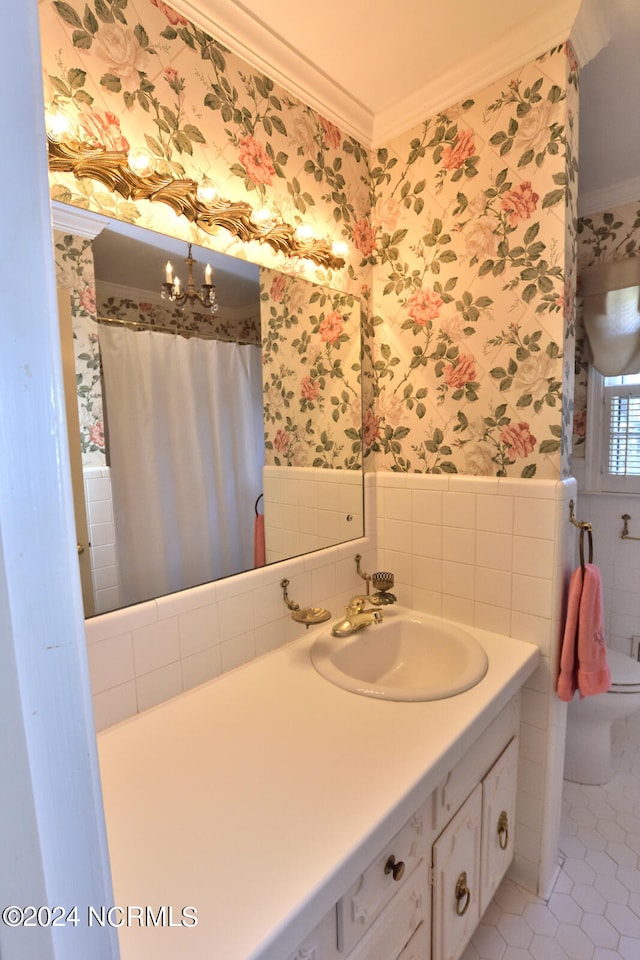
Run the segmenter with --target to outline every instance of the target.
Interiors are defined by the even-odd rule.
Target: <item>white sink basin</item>
[[[471,634],[454,624],[425,614],[398,608],[384,611],[384,622],[365,626],[347,638],[333,637],[327,628],[312,644],[310,651],[312,662],[320,674],[343,689],[367,696],[398,701],[419,701],[441,699],[457,695],[477,684],[487,672],[488,660],[485,650]]]

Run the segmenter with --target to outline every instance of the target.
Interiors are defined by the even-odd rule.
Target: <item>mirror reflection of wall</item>
[[[260,268],[248,262],[194,247],[194,283],[199,287],[209,262],[219,306],[215,315],[199,304],[182,310],[159,294],[168,259],[185,288],[187,244],[116,222],[90,240],[58,229],[55,238],[58,284],[70,297],[75,355],[80,434],[94,593],[94,611],[98,614],[363,535],[363,501],[360,440],[361,408],[359,378],[360,304],[352,297],[271,271],[263,271],[260,302]],[[286,291],[287,306],[279,299],[278,291]],[[265,537],[258,553],[256,537]]]

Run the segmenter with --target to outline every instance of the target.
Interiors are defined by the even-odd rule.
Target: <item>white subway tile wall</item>
[[[120,584],[115,545],[115,529],[113,517],[110,471],[108,467],[86,467],[83,472],[85,499],[88,525],[95,611],[99,614],[116,609],[120,606]]]
[[[579,492],[576,502],[576,514],[578,518],[591,522],[593,527],[594,561],[600,570],[603,582],[604,621],[606,642],[613,648],[627,654],[631,654],[631,638],[640,634],[640,540],[622,539],[623,515],[629,514],[628,529],[629,537],[640,537],[640,498],[636,495],[592,494]]]
[[[515,876],[522,884],[545,891],[551,888],[556,874],[566,707],[555,695],[555,666],[559,653],[567,588],[573,562],[576,530],[569,521],[569,501],[576,498],[576,481],[531,481],[468,477],[377,473],[378,510],[377,543],[379,566],[396,572],[395,592],[403,603],[424,611],[537,644],[543,657],[542,664],[523,692],[520,752],[522,774],[519,785]]]
[[[261,508],[264,512],[266,554],[267,562],[276,562],[300,553],[321,549],[354,536],[362,530],[363,518],[362,475],[359,471],[331,470],[309,467],[290,467],[264,466],[263,471],[263,503]]]

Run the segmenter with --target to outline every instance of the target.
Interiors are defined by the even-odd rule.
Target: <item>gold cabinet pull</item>
[[[506,811],[502,810],[499,816],[497,826],[497,830],[500,848],[504,850],[507,848],[509,840],[509,831],[508,816]]]
[[[384,867],[384,873],[388,875],[391,873],[394,881],[399,881],[403,876],[405,869],[405,863],[401,861],[396,862],[395,855],[390,855]]]
[[[77,544],[77,549],[78,555],[80,555],[84,553],[85,548],[82,544],[78,543]]]
[[[456,912],[458,916],[463,916],[466,912],[469,906],[471,897],[471,893],[467,883],[467,875],[464,870],[459,876],[455,888]]]

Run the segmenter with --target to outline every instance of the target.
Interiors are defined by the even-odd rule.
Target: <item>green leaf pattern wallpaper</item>
[[[318,236],[348,241],[346,267],[334,271],[274,254],[256,241],[244,245],[224,233],[208,238],[166,209],[113,197],[101,185],[65,174],[51,175],[53,198],[213,247],[361,299],[363,346],[361,377],[365,408],[361,438],[348,436],[342,452],[345,467],[361,441],[369,469],[551,479],[568,475],[573,415],[577,108],[578,70],[568,44],[559,47],[377,149],[368,149],[239,58],[161,0],[93,0],[86,3],[43,0],[41,7],[45,100],[77,116],[80,137],[119,149],[144,145],[160,168],[178,176],[213,179],[222,196],[271,207],[283,221],[311,223]],[[335,383],[338,415],[354,419],[344,393],[354,373],[352,360]],[[337,345],[323,363],[344,362]],[[319,386],[317,370],[308,385],[311,392]],[[312,324],[298,335],[315,336]]]
[[[346,469],[362,469],[360,365],[360,304],[352,295],[316,285],[307,284],[264,267],[260,277],[265,445],[265,461],[266,465]]]

